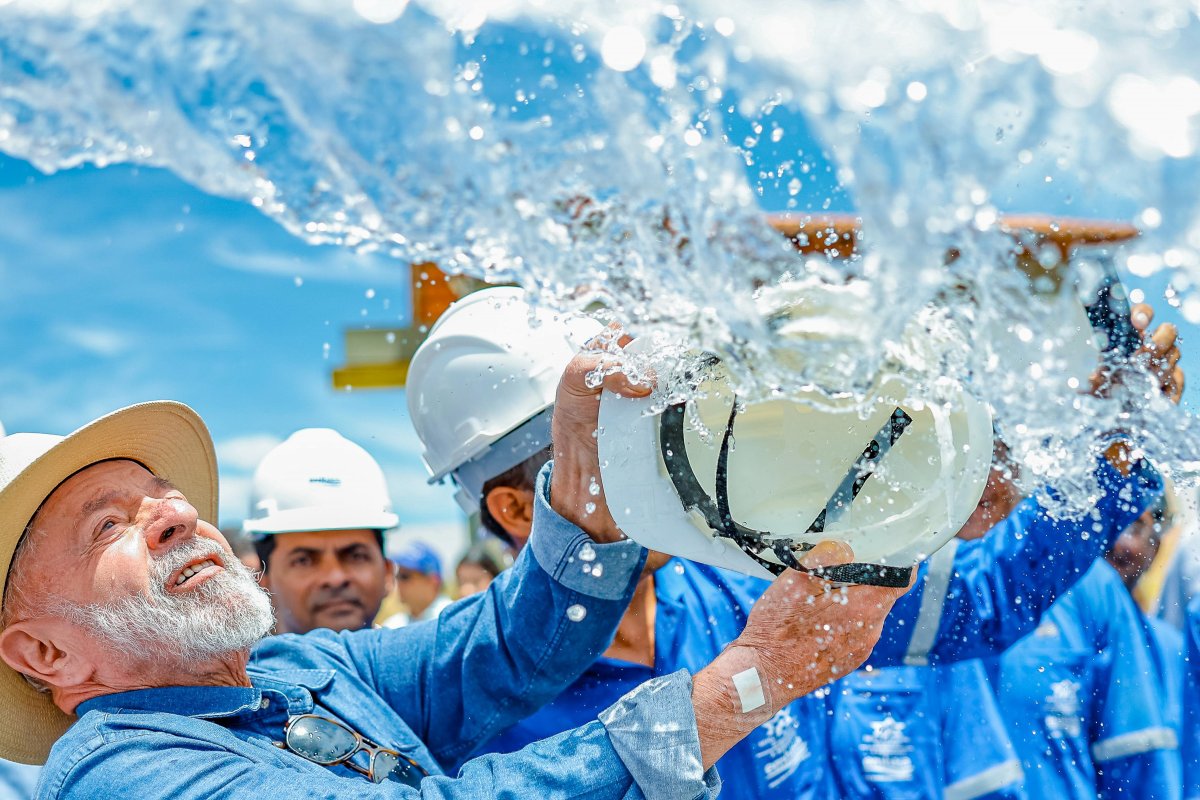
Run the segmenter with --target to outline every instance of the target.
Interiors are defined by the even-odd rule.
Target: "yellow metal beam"
[[[409,361],[376,364],[362,364],[337,368],[332,373],[334,388],[339,390],[383,388],[399,388],[404,387],[409,367]]]

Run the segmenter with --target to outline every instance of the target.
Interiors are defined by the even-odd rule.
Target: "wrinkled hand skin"
[[[852,671],[865,661],[880,636],[884,619],[894,602],[908,590],[869,586],[835,587],[825,580],[803,573],[789,570],[777,578],[752,609],[745,629],[735,644],[756,648],[762,670],[773,679],[782,679],[784,690],[790,683],[788,702]],[[823,542],[801,561],[808,567],[847,563],[853,560],[850,548],[841,542]]]
[[[603,351],[606,341],[599,339],[588,345],[590,349],[576,356],[568,365],[559,383],[552,423],[552,434],[554,465],[551,481],[551,506],[562,516],[579,527],[600,544],[624,539],[606,505],[600,470],[596,434],[602,388],[629,397],[644,397],[652,391],[652,385],[631,383],[622,372],[608,375],[601,386],[588,387],[587,377],[599,367],[617,363],[613,355]],[[622,346],[632,340],[613,327],[607,334]],[[593,480],[601,490],[593,495],[590,490]],[[587,512],[588,503],[594,504],[594,510]]]
[[[750,717],[734,707],[730,688],[734,674],[756,666],[767,695],[770,713],[774,713],[792,701],[851,672],[866,660],[881,634],[883,622],[896,600],[909,589],[866,586],[836,587],[822,579],[790,569],[778,577],[755,604],[743,632],[721,656],[695,677],[693,695],[704,763],[709,767],[758,723],[763,717]],[[853,561],[851,548],[839,542],[822,542],[801,560],[806,567],[827,566]]]

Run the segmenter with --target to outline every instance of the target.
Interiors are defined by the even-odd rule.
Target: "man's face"
[[[1160,543],[1162,524],[1155,520],[1153,511],[1146,511],[1120,535],[1107,557],[1109,561],[1120,575],[1127,587],[1132,588],[1151,563],[1158,551]]]
[[[378,613],[381,603],[392,587],[392,567],[381,552],[375,532],[370,530],[296,532],[275,535],[275,547],[268,559],[268,567],[260,582],[273,595],[280,632],[303,633],[316,629],[356,630],[370,625]]]
[[[19,562],[22,574],[12,576],[32,606],[18,611],[25,619],[65,621],[79,634],[71,642],[105,660],[197,662],[250,648],[270,627],[269,600],[230,551],[217,529],[198,519],[197,511],[177,489],[134,462],[121,460],[98,463],[75,474],[49,495],[32,522],[30,550]]]
[[[456,579],[458,586],[458,597],[463,598],[477,594],[487,589],[493,579],[492,574],[483,567],[477,564],[464,562],[458,565],[456,572]]]
[[[396,567],[396,584],[397,594],[402,603],[415,615],[422,613],[426,608],[435,601],[441,589],[441,582],[438,577],[403,567]]]

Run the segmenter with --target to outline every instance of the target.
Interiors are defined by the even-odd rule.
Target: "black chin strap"
[[[778,575],[788,568],[812,574],[834,582],[893,587],[908,587],[911,577],[912,567],[896,567],[858,562],[810,569],[800,564],[795,555],[812,549],[813,545],[744,526],[734,519],[730,510],[728,486],[728,462],[738,404],[736,397],[721,441],[715,479],[716,499],[711,498],[697,479],[687,454],[684,433],[685,403],[670,405],[660,417],[660,448],[669,476],[686,511],[699,513],[716,534],[732,540],[748,555],[774,575]],[[892,415],[852,465],[841,483],[805,533],[819,533],[845,512],[874,471],[881,457],[891,448],[912,422],[912,418],[897,407]],[[769,549],[779,561],[766,560],[762,554]]]

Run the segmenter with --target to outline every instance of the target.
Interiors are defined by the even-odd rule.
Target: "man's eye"
[[[106,519],[101,522],[98,528],[98,532],[105,533],[116,527],[116,520],[109,518],[111,519]]]
[[[298,567],[300,568],[309,566],[311,563],[311,559],[306,556],[299,556],[292,559],[291,563],[293,567]]]

